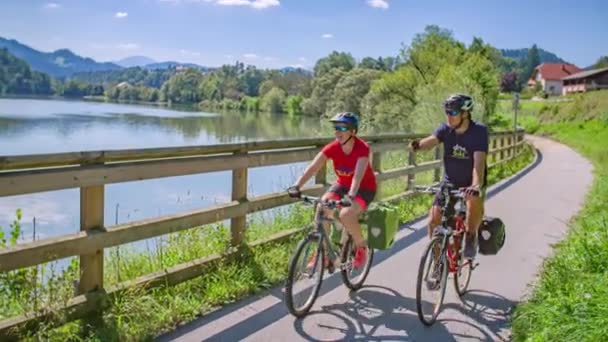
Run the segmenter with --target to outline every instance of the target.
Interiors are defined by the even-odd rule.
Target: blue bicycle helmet
[[[353,129],[358,130],[359,126],[359,121],[358,117],[355,113],[349,112],[343,112],[337,114],[329,120],[332,122],[337,123],[343,123],[348,125],[353,128]]]

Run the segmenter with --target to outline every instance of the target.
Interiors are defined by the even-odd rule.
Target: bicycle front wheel
[[[461,248],[457,253],[457,258],[456,271],[454,274],[454,284],[456,291],[459,296],[463,296],[466,292],[468,288],[473,270],[472,261],[463,257]],[[461,243],[463,242],[461,237],[460,242]]]
[[[342,248],[341,255],[341,261],[342,265],[341,270],[341,275],[344,283],[350,290],[357,290],[361,288],[365,281],[368,275],[372,265],[374,252],[373,248],[368,248],[366,258],[364,263],[361,267],[357,268],[354,267],[355,250],[355,245],[351,236],[349,235],[348,239]]]
[[[285,286],[285,302],[288,309],[291,314],[297,317],[302,317],[307,314],[317,298],[322,281],[324,270],[325,257],[321,238],[313,235],[309,235],[300,242],[292,259],[289,266],[288,275]]]
[[[434,323],[441,309],[445,293],[448,271],[447,262],[444,249],[442,247],[443,241],[443,237],[434,237],[428,244],[420,260],[417,279],[416,296],[416,302],[418,317],[422,323],[429,326]]]

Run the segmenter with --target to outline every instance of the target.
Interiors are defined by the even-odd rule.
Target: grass
[[[516,341],[596,341],[605,340],[608,335],[608,240],[608,212],[605,207],[608,201],[608,121],[596,119],[589,121],[576,121],[556,123],[543,123],[537,133],[546,134],[573,147],[594,164],[594,182],[591,191],[587,194],[584,206],[572,223],[571,228],[565,239],[556,245],[553,256],[545,261],[539,281],[529,299],[516,308],[513,320],[513,336]]]
[[[286,276],[289,259],[302,233],[283,241],[248,249],[244,258],[234,258],[223,260],[199,277],[171,287],[161,287],[146,291],[135,288],[115,298],[100,320],[81,319],[54,329],[43,326],[36,332],[24,332],[21,338],[27,340],[121,341],[140,340],[149,340],[214,308],[275,286],[283,282]],[[136,250],[132,244],[108,249],[105,254],[105,285],[109,286],[194,259],[225,251],[229,244],[230,235],[229,228],[222,224],[214,224],[168,235],[158,238],[154,249]],[[63,271],[50,271],[42,275],[40,270],[54,267],[28,268],[2,274],[0,285],[0,317],[7,318],[45,306],[59,306],[74,294],[73,280],[77,279],[78,258],[70,258],[70,267]],[[312,211],[310,207],[295,204],[284,208],[271,217],[267,215],[251,215],[245,240],[252,242],[284,230],[306,226],[312,220]],[[419,195],[395,203],[399,210],[401,222],[406,222],[427,212],[432,200],[429,195]],[[489,180],[491,184],[516,172],[532,160],[532,152],[529,148],[520,157],[489,170]],[[382,163],[383,170],[405,164],[406,152],[387,153]],[[19,215],[11,227],[7,242],[1,234],[0,241],[7,245],[15,244],[20,232]],[[416,183],[420,184],[432,181],[432,171],[421,176],[417,175]],[[401,187],[385,187],[385,196],[390,196],[389,190],[399,192],[405,189],[405,180],[401,180]],[[418,162],[432,158],[431,152],[418,155]]]

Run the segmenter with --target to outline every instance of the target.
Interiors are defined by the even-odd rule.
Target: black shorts
[[[360,206],[365,211],[369,205],[375,197],[376,191],[374,190],[359,189],[354,199]],[[333,200],[339,200],[347,194],[350,189],[340,184],[333,184],[329,189],[327,193],[333,194]]]

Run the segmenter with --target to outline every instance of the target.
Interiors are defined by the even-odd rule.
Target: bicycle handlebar
[[[464,198],[465,196],[463,190],[459,189],[454,190],[455,186],[446,183],[442,184],[438,184],[426,186],[422,186],[418,185],[414,186],[415,190],[420,192],[432,194],[441,193],[447,188],[450,196],[458,198]],[[479,194],[479,192],[476,193]]]
[[[325,207],[329,209],[335,209],[339,206],[346,207],[350,207],[352,203],[350,202],[344,201],[344,199],[338,200],[340,201],[332,200],[323,200],[319,197],[308,196],[300,194],[298,198],[307,203],[314,204],[320,204]]]

